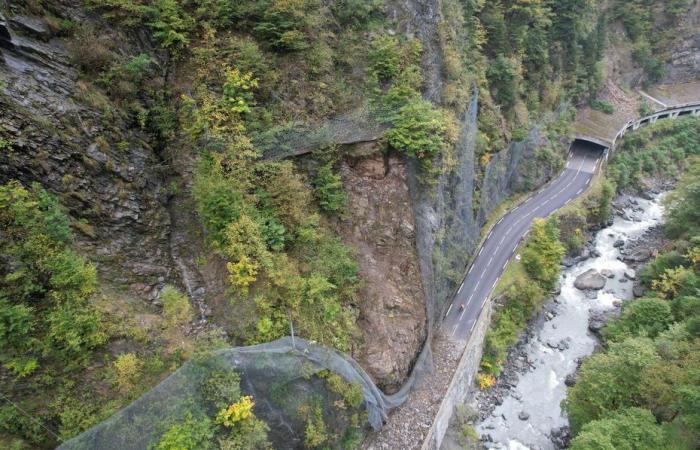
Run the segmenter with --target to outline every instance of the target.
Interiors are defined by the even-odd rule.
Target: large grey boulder
[[[600,290],[605,286],[607,279],[596,270],[594,269],[590,269],[577,277],[574,283],[575,287],[580,290]]]
[[[640,248],[623,257],[623,260],[629,262],[644,262],[650,259],[652,254],[651,250],[647,248]]]

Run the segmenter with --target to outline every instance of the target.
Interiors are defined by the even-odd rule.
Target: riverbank
[[[619,196],[612,202],[615,215],[612,225],[602,229],[588,239],[579,254],[566,259],[558,291],[531,320],[515,346],[511,348],[494,387],[476,394],[470,408],[480,413],[472,420],[481,434],[483,446],[487,448],[504,448],[527,444],[529,448],[565,448],[569,438],[567,423],[559,404],[566,394],[566,387],[575,384],[575,371],[584,357],[595,351],[599,343],[595,335],[609,318],[619,313],[621,303],[641,294],[641,286],[634,273],[664,243],[660,231],[661,211],[657,194],[650,192],[643,197],[658,199],[654,201],[623,195]],[[603,278],[601,288],[581,290],[574,286],[576,279],[592,269]]]

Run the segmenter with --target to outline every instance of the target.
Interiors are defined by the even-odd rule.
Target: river
[[[568,421],[561,409],[560,404],[566,395],[565,377],[576,370],[577,360],[592,353],[598,342],[588,328],[589,311],[596,309],[613,309],[617,303],[633,298],[631,281],[627,280],[624,274],[628,268],[627,264],[619,259],[620,251],[614,244],[621,239],[626,242],[639,238],[642,234],[662,221],[662,209],[658,196],[655,200],[634,199],[638,204],[626,209],[623,217],[616,216],[612,225],[599,231],[594,238],[595,249],[600,256],[590,258],[564,270],[561,276],[561,293],[547,310],[553,312],[547,319],[535,322],[533,336],[523,349],[530,369],[520,375],[516,383],[489,416],[475,427],[484,438],[487,434],[491,440],[486,443],[486,447],[515,449],[555,449],[554,445],[549,436],[551,430],[568,425]],[[596,299],[573,286],[576,276],[592,268],[601,271],[605,269],[612,271],[613,278],[607,279],[605,287],[597,293]]]

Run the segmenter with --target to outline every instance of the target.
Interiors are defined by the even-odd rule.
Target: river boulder
[[[651,250],[647,248],[640,248],[623,257],[623,260],[629,262],[645,262],[651,258],[652,254]]]
[[[601,275],[597,270],[593,269],[589,269],[577,277],[574,283],[575,287],[580,290],[598,290],[602,289],[605,285],[607,280],[605,276]]]
[[[611,279],[615,277],[615,275],[613,271],[609,269],[603,269],[600,271],[601,275],[602,275],[609,279]]]

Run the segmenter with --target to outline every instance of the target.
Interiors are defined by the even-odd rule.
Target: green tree
[[[90,356],[90,350],[104,343],[106,339],[101,316],[90,304],[90,299],[97,287],[96,268],[67,246],[71,239],[68,219],[56,200],[35,184],[29,191],[15,181],[0,186],[0,227],[3,231],[3,238],[0,242],[0,324],[0,362],[20,376],[27,376],[37,369],[41,359],[59,360],[69,369],[85,361]]]
[[[700,235],[700,158],[694,157],[689,160],[687,164],[688,168],[686,172],[682,177],[674,191],[668,195],[664,201],[666,208],[666,228],[673,237],[681,236],[685,234],[692,236]]]
[[[665,448],[666,442],[662,427],[657,424],[653,415],[647,410],[640,408],[628,408],[620,410],[601,419],[590,422],[583,426],[580,432],[571,442],[570,446],[571,450],[648,450]]]
[[[438,154],[445,145],[446,126],[443,114],[433,107],[431,103],[423,100],[414,100],[400,109],[392,129],[385,134],[385,138],[390,146],[407,156],[422,159],[429,159]]]
[[[603,335],[607,341],[620,341],[627,337],[642,336],[653,338],[668,327],[672,322],[671,308],[668,301],[657,298],[648,298],[644,299],[639,299],[624,305],[622,313],[620,317],[612,321],[603,331]]]
[[[316,199],[323,210],[329,212],[338,212],[343,208],[347,200],[347,196],[344,190],[342,178],[340,175],[333,172],[332,164],[328,163],[320,167],[316,175],[314,182],[315,189],[314,191]]]
[[[607,352],[594,355],[586,360],[580,370],[576,385],[569,390],[564,406],[567,411],[573,433],[577,434],[586,423],[603,418],[609,413],[621,407],[638,405],[642,400],[642,375],[645,368],[657,362],[659,358],[655,351],[652,341],[647,338],[632,338],[619,343],[612,343]]]
[[[560,262],[566,250],[563,244],[559,241],[559,228],[557,218],[553,218],[548,220],[541,219],[537,219],[533,222],[527,245],[523,251],[522,258],[523,264],[527,272],[535,279],[543,283],[544,287],[548,289],[552,287],[559,276]]]

